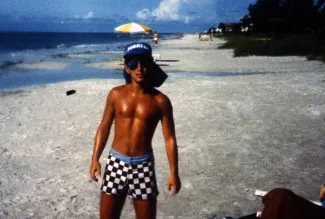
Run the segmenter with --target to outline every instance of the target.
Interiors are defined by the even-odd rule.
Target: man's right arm
[[[99,126],[96,134],[91,164],[90,171],[90,175],[91,179],[97,182],[98,180],[95,175],[96,172],[98,172],[98,175],[101,176],[101,166],[99,162],[100,157],[106,145],[109,135],[112,123],[113,123],[115,117],[114,100],[114,93],[116,93],[113,88],[109,93],[107,97],[106,104],[102,120]]]

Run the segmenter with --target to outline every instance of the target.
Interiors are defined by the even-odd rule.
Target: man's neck
[[[133,95],[142,95],[146,93],[148,93],[153,89],[151,88],[150,88],[144,85],[141,85],[133,81],[132,82],[130,85],[130,91],[131,91]]]

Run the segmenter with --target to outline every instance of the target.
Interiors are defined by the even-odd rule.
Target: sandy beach
[[[256,189],[268,191],[278,187],[287,188],[307,199],[318,200],[320,185],[324,183],[325,176],[323,163],[325,158],[325,64],[318,61],[307,61],[305,57],[247,57],[233,58],[233,50],[224,50],[216,49],[225,41],[215,38],[211,41],[199,41],[197,35],[186,35],[181,39],[159,41],[159,46],[153,48],[153,53],[162,55],[157,62],[171,77],[158,89],[168,95],[173,104],[177,138],[179,147],[179,164],[182,188],[179,194],[173,198],[167,191],[166,186],[169,169],[160,123],[158,127],[153,142],[159,192],[157,218],[208,218],[215,215],[237,217],[247,215],[263,209],[261,199],[253,194]],[[102,116],[107,93],[113,87],[124,83],[123,79],[89,79],[51,84],[0,90],[1,105],[0,112],[0,218],[99,218],[99,205],[100,183],[92,182],[88,174],[93,147],[94,136]],[[119,59],[87,63],[88,68],[95,68],[120,71],[123,67]],[[131,200],[127,200],[121,217],[126,219],[135,218]],[[103,170],[114,132],[112,132],[101,160]],[[66,90],[76,89],[75,94],[66,97]]]

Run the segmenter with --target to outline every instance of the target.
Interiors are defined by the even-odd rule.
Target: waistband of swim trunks
[[[153,159],[153,153],[146,154],[141,156],[134,156],[132,157],[124,155],[119,153],[113,149],[111,148],[109,153],[113,156],[126,163],[130,165],[136,165]]]

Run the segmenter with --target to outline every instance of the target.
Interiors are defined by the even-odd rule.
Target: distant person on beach
[[[159,35],[155,30],[154,32],[154,36],[153,34],[154,39],[154,43],[156,47],[158,44]]]
[[[178,170],[178,152],[175,131],[172,105],[168,97],[153,87],[159,87],[165,80],[167,76],[152,59],[152,49],[148,44],[140,42],[141,43],[133,43],[125,47],[124,58],[124,76],[126,81],[125,85],[112,88],[108,94],[103,117],[96,134],[90,170],[90,175],[91,179],[97,182],[98,180],[95,174],[101,176],[101,165],[99,160],[108,139],[113,122],[115,121],[114,139],[107,160],[101,187],[100,218],[120,218],[122,209],[126,196],[132,197],[137,219],[156,218],[157,199],[158,193],[154,164],[155,164],[152,145],[152,139],[156,128],[160,120],[161,122],[170,169],[170,175],[167,182],[167,187],[168,191],[172,191],[173,196],[179,192],[181,185]]]

